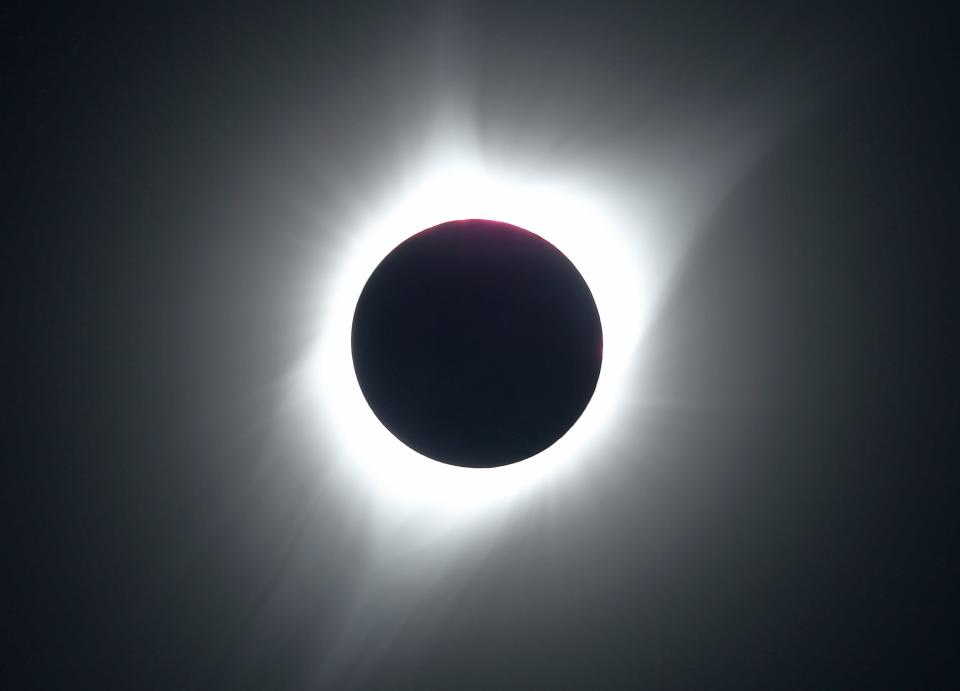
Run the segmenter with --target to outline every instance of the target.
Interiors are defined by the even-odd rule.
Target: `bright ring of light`
[[[341,260],[321,288],[320,325],[317,344],[295,376],[298,389],[315,407],[322,444],[347,474],[393,504],[461,513],[513,499],[597,455],[622,417],[618,413],[628,388],[627,376],[653,297],[637,254],[637,222],[618,218],[613,209],[578,181],[521,181],[474,166],[439,166],[402,194],[369,224],[358,223]],[[554,445],[526,461],[493,469],[463,468],[440,463],[417,454],[390,434],[373,414],[361,392],[352,365],[350,338],[353,312],[363,286],[374,268],[394,247],[418,231],[446,221],[465,218],[481,218],[507,222],[528,229],[552,243],[571,260],[584,277],[596,300],[604,332],[604,361],[594,397],[577,423]]]

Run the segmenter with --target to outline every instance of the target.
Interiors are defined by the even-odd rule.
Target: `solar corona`
[[[624,426],[640,346],[671,267],[669,256],[645,240],[658,225],[641,199],[623,200],[602,177],[559,171],[534,175],[486,160],[466,142],[451,136],[424,150],[401,184],[374,191],[366,213],[337,213],[328,222],[346,231],[325,247],[316,272],[315,338],[291,373],[286,433],[302,450],[303,462],[337,485],[342,496],[361,496],[385,518],[415,514],[423,527],[442,515],[446,525],[480,525],[504,516],[506,510],[558,490],[593,465],[630,430]]]

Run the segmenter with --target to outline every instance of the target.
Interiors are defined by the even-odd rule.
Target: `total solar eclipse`
[[[602,330],[595,300],[579,271],[556,247],[534,233],[506,223],[477,219],[450,221],[415,234],[390,252],[371,274],[360,295],[352,322],[351,351],[357,379],[366,401],[382,424],[404,444],[430,459],[457,466],[488,468],[519,462],[546,449],[563,436],[583,413],[596,387],[602,360]]]

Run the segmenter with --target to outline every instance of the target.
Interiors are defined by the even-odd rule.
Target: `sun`
[[[342,475],[388,504],[464,514],[511,502],[588,464],[616,434],[629,385],[628,377],[643,329],[653,305],[654,292],[644,271],[644,254],[636,239],[638,219],[624,215],[609,198],[583,180],[514,176],[459,156],[456,163],[444,162],[443,156],[429,164],[372,218],[354,223],[334,269],[319,288],[317,338],[294,376],[294,387],[316,417],[316,455],[337,466]],[[573,262],[592,291],[604,330],[603,365],[594,395],[580,419],[561,439],[541,453],[513,465],[483,469],[457,467],[436,462],[411,450],[384,428],[363,397],[353,368],[350,340],[353,312],[368,276],[391,250],[415,233],[449,220],[481,218],[518,225],[550,242]]]

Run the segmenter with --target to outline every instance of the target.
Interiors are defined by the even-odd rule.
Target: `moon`
[[[449,221],[417,233],[392,250],[370,275],[359,297],[352,322],[351,347],[354,368],[363,396],[380,422],[405,445],[431,459],[458,467],[489,468],[516,463],[540,453],[566,434],[585,410],[596,388],[602,364],[603,336],[597,305],[583,277],[567,257],[541,237],[515,225],[491,220],[472,219]]]

